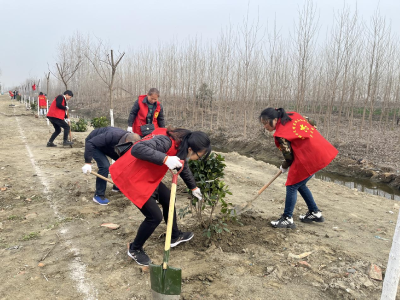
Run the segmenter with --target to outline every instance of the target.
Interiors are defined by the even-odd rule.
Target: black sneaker
[[[193,232],[180,232],[180,234],[178,238],[174,239],[171,240],[171,248],[175,247],[181,243],[184,242],[186,242],[192,239],[194,235]]]
[[[57,145],[52,142],[48,142],[47,145],[47,147],[57,147]]]
[[[72,146],[73,144],[73,142],[66,140],[63,141],[63,146]]]
[[[304,215],[300,215],[299,217],[301,222],[309,223],[314,222],[324,222],[324,218],[322,215],[321,211],[319,211],[313,212],[309,211]]]
[[[271,221],[271,225],[275,228],[289,228],[293,229],[297,227],[296,226],[293,221],[293,218],[289,218],[283,215],[279,218],[279,219],[275,221]]]
[[[128,249],[128,256],[135,260],[139,265],[148,266],[151,262],[150,258],[149,257],[143,249],[135,250]]]
[[[111,191],[113,192],[120,193],[121,192],[119,188],[117,186],[113,185],[113,187]]]

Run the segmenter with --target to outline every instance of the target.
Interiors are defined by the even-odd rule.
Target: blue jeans
[[[97,164],[98,168],[98,174],[99,174],[107,178],[109,173],[110,162],[109,161],[106,155],[96,148],[95,148],[93,153],[93,157]],[[96,188],[95,195],[102,196],[106,195],[105,194],[107,183],[106,181],[98,177],[96,179]]]
[[[311,192],[306,185],[308,181],[313,177],[309,175],[309,177],[300,182],[293,185],[286,186],[286,196],[285,205],[284,216],[291,218],[293,214],[294,209],[297,199],[297,190],[303,198],[306,203],[308,207],[308,210],[314,212],[319,210],[315,202]]]

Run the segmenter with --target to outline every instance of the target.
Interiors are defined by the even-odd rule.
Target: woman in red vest
[[[41,115],[43,115],[47,114],[47,105],[46,96],[41,92],[40,91],[38,98],[40,112],[38,113]]]
[[[292,112],[286,113],[284,109],[267,108],[263,110],[260,116],[260,120],[266,130],[271,132],[275,130],[274,136],[276,145],[283,153],[285,160],[279,169],[284,173],[289,171],[286,184],[286,196],[284,214],[276,221],[272,221],[271,225],[276,228],[296,228],[292,217],[297,198],[297,191],[302,196],[308,207],[308,212],[304,215],[300,215],[300,221],[308,223],[313,222],[323,222],[324,220],[321,212],[315,202],[312,194],[306,185],[315,173],[328,165],[338,154],[338,150],[329,143],[306,119],[296,112]]]
[[[128,126],[127,131],[137,133],[142,137],[147,135],[151,133],[154,129],[161,128],[165,128],[164,116],[163,109],[162,105],[158,101],[159,95],[159,91],[155,88],[151,88],[147,95],[140,95],[137,100],[134,104],[131,110],[128,120]]]
[[[134,203],[145,217],[138,230],[136,237],[129,247],[128,255],[141,265],[147,265],[152,262],[143,249],[143,245],[163,219],[167,222],[170,197],[170,191],[161,181],[168,170],[182,167],[180,160],[187,160],[180,175],[183,180],[194,196],[201,200],[202,195],[188,166],[187,161],[200,159],[208,156],[211,150],[210,139],[204,132],[198,131],[192,132],[188,130],[179,128],[175,129],[158,128],[151,134],[134,144],[130,151],[119,158],[109,169],[113,181],[124,195]],[[193,232],[181,232],[178,228],[174,212],[171,246],[172,248],[183,242],[189,241],[193,236]],[[159,209],[156,200],[162,205],[163,212]]]
[[[47,117],[52,124],[55,129],[55,131],[50,138],[47,144],[47,147],[55,147],[57,146],[53,143],[55,139],[60,133],[62,128],[64,129],[63,144],[65,146],[73,145],[72,141],[68,141],[68,135],[70,131],[70,127],[68,124],[67,114],[66,113],[68,109],[67,102],[69,100],[74,96],[71,90],[66,90],[63,95],[59,95],[55,98],[50,106]]]

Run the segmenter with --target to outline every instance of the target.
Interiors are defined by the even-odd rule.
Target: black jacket
[[[137,99],[134,104],[131,110],[128,120],[128,125],[129,127],[133,127],[133,124],[138,113],[140,108],[138,103],[138,99]],[[163,109],[163,107],[160,102],[160,111],[158,117],[157,116],[158,126],[161,128],[165,128],[165,123]],[[143,100],[143,103],[147,103],[147,98],[146,96]],[[153,121],[155,111],[154,109],[151,118]],[[157,103],[158,102],[153,103],[156,105]]]
[[[93,153],[95,149],[97,149],[107,156],[115,160],[119,158],[118,154],[115,152],[114,147],[118,144],[120,139],[128,132],[119,128],[113,127],[103,127],[94,130],[89,134],[85,140],[85,154],[84,152],[85,163],[91,163],[93,157]]]
[[[158,165],[162,165],[166,154],[172,145],[172,143],[169,137],[162,135],[158,135],[154,137],[154,138],[136,143],[131,149],[131,154],[137,158],[143,160],[151,162]],[[180,174],[180,176],[183,180],[189,189],[193,189],[197,186],[193,175],[187,163],[185,163],[182,171]]]

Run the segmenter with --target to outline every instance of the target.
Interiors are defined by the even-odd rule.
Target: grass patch
[[[32,232],[28,234],[23,236],[22,240],[25,241],[31,240],[33,239],[37,239],[39,236],[39,232]]]
[[[48,225],[47,228],[48,229],[52,229],[57,227],[64,223],[67,223],[72,221],[74,219],[70,217],[66,217],[68,218],[65,218],[58,220],[52,224]]]
[[[8,220],[13,221],[18,220],[22,220],[23,218],[19,216],[13,215],[12,215],[8,217]]]

